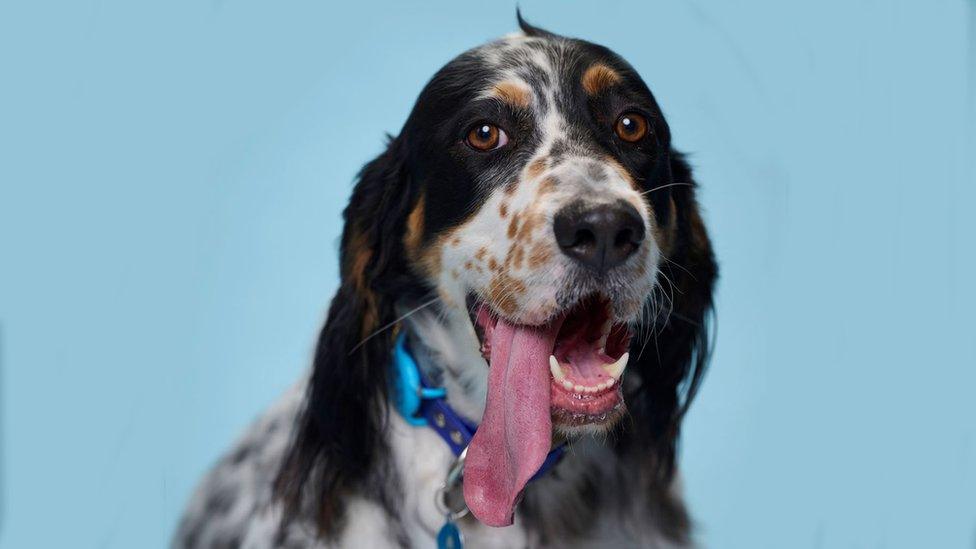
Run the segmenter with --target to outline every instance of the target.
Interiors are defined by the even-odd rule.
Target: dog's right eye
[[[477,124],[470,129],[466,137],[466,143],[471,147],[479,151],[489,151],[499,148],[508,142],[508,138],[504,131],[494,124],[483,122]]]

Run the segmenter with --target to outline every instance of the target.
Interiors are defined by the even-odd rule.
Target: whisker
[[[671,187],[678,186],[685,186],[692,187],[696,186],[692,183],[684,182],[675,182],[672,183],[661,185],[653,188],[647,191],[642,192],[641,195],[645,195],[656,191]]]
[[[409,311],[403,315],[389,323],[378,329],[366,337],[350,350],[348,354],[350,355],[360,348],[367,342],[376,336],[397,324],[408,317],[433,304],[442,298],[436,297]]]
[[[663,322],[658,329],[659,332],[663,332],[664,328],[668,325],[671,316],[674,311],[674,292],[677,291],[681,293],[679,289],[676,288],[674,284],[662,271],[658,270],[658,272],[668,284],[670,288],[670,296],[667,296],[669,301],[667,314],[665,316]],[[665,288],[661,287],[663,293]],[[665,297],[662,293],[662,298]]]
[[[672,317],[690,324],[696,327],[701,327],[701,323],[688,317],[677,312],[672,311],[670,315]]]
[[[640,329],[639,339],[643,340],[639,351],[637,355],[637,360],[640,360],[647,345],[650,341],[652,337],[656,337],[654,333],[654,329],[652,324],[658,315],[658,308],[659,306],[657,292],[659,285],[655,280],[655,288],[651,295],[651,301],[642,309],[642,313],[647,310],[651,316],[650,321],[642,321]]]
[[[646,324],[641,328],[644,333],[642,338],[643,342],[637,356],[638,362],[642,356],[644,351],[652,336],[652,330],[648,324]]]
[[[697,281],[697,279],[692,272],[683,266],[667,257],[663,254],[661,254],[661,258],[670,264],[679,268],[689,275],[693,280]]]

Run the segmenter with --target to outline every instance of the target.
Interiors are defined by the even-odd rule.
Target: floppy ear
[[[626,395],[626,402],[634,421],[634,428],[620,438],[622,447],[635,447],[640,452],[653,458],[654,477],[661,487],[669,487],[674,471],[676,447],[682,419],[698,389],[708,361],[711,348],[710,326],[713,306],[713,288],[718,273],[709,238],[700,215],[693,186],[674,186],[672,190],[674,225],[671,244],[659,275],[659,289],[673,301],[673,308],[668,315],[668,306],[651,329],[656,333],[647,341],[643,338],[635,338],[631,352],[632,357],[628,370],[640,380],[637,388]],[[670,154],[671,181],[693,183],[691,169],[680,153],[672,150]]]
[[[363,168],[345,211],[340,257],[341,284],[333,299],[315,351],[313,368],[304,406],[298,417],[291,445],[285,455],[275,483],[276,494],[285,504],[284,523],[301,515],[315,521],[322,535],[333,533],[337,522],[342,519],[342,496],[368,482],[367,473],[383,468],[384,442],[381,433],[386,417],[386,371],[393,341],[392,329],[383,329],[394,321],[394,300],[406,272],[403,251],[404,224],[413,200],[410,180],[404,166],[404,144],[400,138],[391,140],[386,151]]]

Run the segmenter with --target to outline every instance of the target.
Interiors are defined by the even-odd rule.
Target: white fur
[[[227,457],[208,474],[192,500],[173,543],[174,549],[220,547],[230,539],[239,540],[242,548],[296,547],[389,548],[399,547],[390,526],[394,522],[382,507],[370,500],[370,494],[355,495],[345,502],[348,521],[334,543],[327,543],[315,537],[315,525],[301,522],[292,524],[280,545],[275,536],[281,519],[281,506],[271,498],[271,483],[285,449],[288,429],[268,431],[270,424],[291,425],[300,407],[304,386],[298,386],[287,394],[252,425],[229,455],[247,445],[255,448],[246,460],[232,465]],[[392,411],[386,436],[401,485],[402,500],[398,517],[412,547],[435,547],[437,530],[445,523],[434,503],[434,497],[455,457],[446,444],[431,428],[411,426]],[[633,513],[616,515],[603,513],[591,525],[592,530],[585,539],[552,540],[549,547],[676,547],[662,539],[654,522],[647,522],[641,493],[633,493]],[[458,522],[468,548],[542,547],[537,534],[526,530],[517,511],[515,525],[503,528],[492,528],[480,524],[469,515]],[[563,476],[571,477],[578,471],[613,466],[612,454],[596,440],[584,440],[575,447],[559,466]],[[555,505],[575,496],[563,494],[572,486],[562,486],[557,479],[543,479],[538,486],[538,497]],[[208,499],[218,492],[229,494],[233,513],[215,515],[207,510]],[[191,530],[197,533],[193,540],[188,540]]]

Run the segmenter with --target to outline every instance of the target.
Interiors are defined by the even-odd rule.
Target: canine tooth
[[[573,390],[574,385],[573,384],[573,383],[568,380],[563,379],[565,380],[562,381],[562,386],[567,390]]]
[[[558,361],[554,355],[550,355],[549,360],[550,370],[554,378],[558,381],[562,381],[565,377],[565,373],[562,368]]]
[[[629,357],[629,353],[624,353],[615,363],[608,365],[604,365],[603,367],[612,378],[619,379],[627,364]]]

